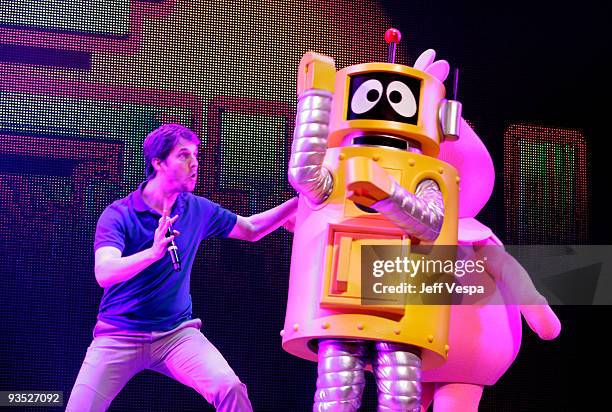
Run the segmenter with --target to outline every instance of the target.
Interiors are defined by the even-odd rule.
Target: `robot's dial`
[[[385,72],[370,72],[363,74],[350,76],[349,97],[349,103],[346,116],[347,120],[366,119],[393,121],[417,125],[419,104],[418,99],[420,95],[421,80],[409,76]]]

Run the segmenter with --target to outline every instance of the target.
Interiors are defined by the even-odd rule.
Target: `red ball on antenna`
[[[391,43],[399,43],[401,39],[401,32],[397,29],[393,28],[389,28],[385,33],[385,39],[386,43],[390,44]]]

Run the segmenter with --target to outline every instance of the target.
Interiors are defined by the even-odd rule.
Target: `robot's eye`
[[[396,112],[402,116],[407,117],[413,117],[417,110],[417,105],[415,97],[409,87],[401,81],[393,81],[388,86],[386,92],[389,103]]]
[[[382,95],[383,87],[381,82],[375,79],[369,79],[359,86],[353,95],[351,103],[351,111],[356,114],[361,114],[366,112],[373,108],[380,99]]]

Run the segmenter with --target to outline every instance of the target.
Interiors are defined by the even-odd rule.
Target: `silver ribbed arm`
[[[318,358],[318,370],[317,389],[313,408],[313,412],[354,412],[358,410],[361,404],[362,395],[365,384],[364,370],[367,362],[367,349],[364,341],[335,339],[324,339],[319,341]]]
[[[420,412],[421,394],[421,360],[419,355],[413,352],[411,347],[403,344],[388,342],[376,342],[376,352],[372,363],[378,390],[378,412],[392,411],[413,412]]]
[[[422,240],[435,240],[440,233],[444,218],[444,204],[442,194],[435,180],[427,179],[419,183],[414,194],[404,188],[393,179],[392,193],[389,197],[373,204],[372,208],[384,215],[409,235],[416,237]]]
[[[296,191],[316,204],[323,202],[331,193],[333,188],[333,179],[329,171],[323,167],[323,161],[327,149],[328,127],[332,99],[332,95],[329,91],[317,89],[308,89],[299,96],[291,156],[288,169],[288,175],[289,181]]]

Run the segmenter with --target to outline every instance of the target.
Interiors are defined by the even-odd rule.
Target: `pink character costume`
[[[480,249],[481,254],[486,251],[488,259],[486,268],[497,288],[495,293],[480,305],[452,305],[449,338],[450,351],[444,366],[424,371],[422,377],[423,387],[422,410],[426,411],[430,403],[434,400],[434,412],[464,412],[477,411],[484,385],[494,385],[510,366],[516,357],[520,347],[522,330],[521,312],[530,327],[542,339],[551,340],[559,335],[561,327],[560,322],[543,297],[537,292],[523,268],[509,255],[504,253],[501,242],[490,229],[474,218],[490,198],[493,189],[495,174],[492,160],[488,151],[476,133],[464,122],[461,129],[461,138],[454,142],[445,142],[441,147],[439,158],[453,165],[460,172],[462,183],[459,198],[459,218],[458,241],[459,245],[499,245],[500,247]],[[504,300],[519,304],[503,304]]]

